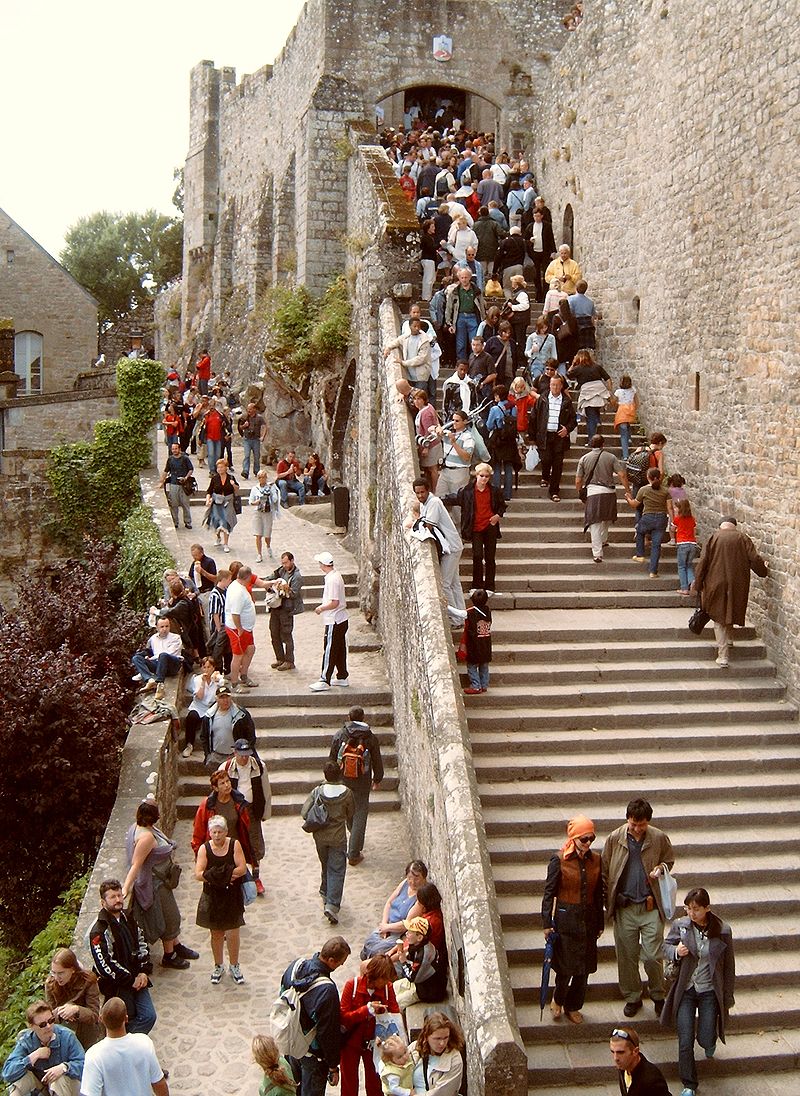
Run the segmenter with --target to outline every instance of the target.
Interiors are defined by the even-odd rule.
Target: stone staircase
[[[274,815],[297,815],[310,789],[322,780],[322,767],[327,757],[332,737],[346,719],[350,706],[361,705],[380,743],[386,774],[379,790],[371,792],[370,811],[394,811],[400,809],[391,690],[387,683],[359,686],[355,677],[350,688],[314,694],[307,688],[313,674],[274,674],[263,666],[273,656],[268,643],[262,640],[253,674],[262,683],[244,696],[234,696],[235,703],[247,708],[254,719],[257,749],[270,774]],[[190,759],[180,759],[178,818],[192,819],[203,796],[208,794],[208,778],[198,751]],[[323,575],[303,575],[303,596],[307,615],[321,602]],[[353,635],[350,652],[377,652],[381,646],[377,638]],[[350,611],[357,602],[356,576],[352,573],[343,573]],[[259,616],[267,614],[264,591],[256,590],[254,598]],[[296,629],[295,640],[299,657],[303,641]],[[316,667],[319,641],[315,635],[313,658]],[[267,574],[266,560],[258,569]]]
[[[548,860],[563,842],[566,818],[581,810],[596,822],[599,852],[605,835],[623,822],[626,802],[640,793],[654,803],[654,823],[669,833],[675,849],[680,900],[691,886],[706,886],[715,909],[732,924],[737,958],[736,1006],[730,1016],[728,1042],[713,1061],[698,1066],[706,1093],[732,1093],[733,1075],[776,1074],[797,1069],[800,1032],[800,873],[791,843],[800,815],[800,750],[796,716],[763,646],[751,628],[738,630],[730,670],[717,668],[711,627],[698,639],[685,626],[692,607],[679,595],[673,545],[664,546],[658,579],[649,579],[646,564],[633,564],[633,512],[620,496],[620,519],[612,529],[603,566],[593,565],[573,475],[586,438],[581,437],[565,462],[560,505],[549,501],[536,473],[523,473],[502,525],[496,594],[492,599],[494,655],[489,693],[464,699],[520,1027],[528,1053],[530,1092],[616,1092],[608,1049],[609,1029],[622,1018],[611,929],[600,938],[599,970],[591,977],[582,1027],[538,1016],[543,942],[540,907]],[[634,1022],[650,1059],[663,1065],[667,1078],[676,1079],[677,1043],[674,1031],[661,1028],[647,999]],[[464,588],[470,587],[469,550],[461,563]],[[607,440],[614,438],[609,415],[603,426]]]

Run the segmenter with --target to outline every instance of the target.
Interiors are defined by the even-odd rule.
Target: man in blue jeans
[[[156,1022],[156,1012],[149,992],[152,963],[144,935],[131,914],[125,912],[121,883],[114,878],[100,883],[101,910],[89,934],[90,948],[95,971],[98,975],[100,991],[105,998],[118,997],[125,1003],[128,1016],[127,1032],[149,1034]]]
[[[149,655],[144,651],[136,652],[132,657],[131,662],[136,671],[133,681],[143,681],[145,690],[155,689],[155,697],[160,700],[163,696],[166,676],[176,676],[182,667],[182,638],[179,634],[171,632],[169,619],[165,617],[156,621],[156,631],[148,640]]]
[[[478,325],[483,316],[483,301],[481,293],[474,281],[470,269],[460,268],[456,271],[457,280],[446,290],[445,322],[451,332],[456,338],[456,358],[467,360],[472,339],[477,333]]]
[[[384,776],[384,770],[379,741],[364,718],[363,707],[352,707],[349,712],[348,720],[332,741],[329,757],[330,761],[337,763],[342,773],[342,782],[352,793],[355,804],[348,845],[347,855],[349,866],[355,866],[364,861],[363,849],[369,806],[370,791],[378,788]]]
[[[237,427],[242,437],[243,443],[243,450],[242,473],[244,479],[248,479],[252,460],[254,476],[258,473],[260,467],[261,453],[261,445],[266,435],[266,422],[263,416],[259,414],[255,403],[251,402],[247,404],[246,414],[240,418]]]
[[[351,950],[344,937],[336,936],[327,940],[319,952],[308,958],[298,959],[287,968],[281,979],[281,993],[293,987],[300,996],[300,1019],[302,1030],[309,1033],[315,1027],[315,1034],[307,1052],[301,1059],[289,1058],[295,1078],[299,1083],[301,1096],[324,1096],[327,1082],[336,1087],[339,1082],[339,1065],[342,1041],[339,993],[330,975],[346,962]]]

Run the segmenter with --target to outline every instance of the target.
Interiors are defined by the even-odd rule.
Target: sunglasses
[[[581,843],[588,844],[592,843],[597,839],[595,834],[580,836],[576,840]]]
[[[638,1044],[628,1032],[622,1029],[616,1028],[612,1030],[610,1038],[613,1039],[622,1039],[630,1042],[632,1045],[637,1046]]]
[[[35,1025],[38,1028],[44,1028],[55,1025],[55,1017],[51,1017],[48,1019],[40,1022],[36,1022]]]

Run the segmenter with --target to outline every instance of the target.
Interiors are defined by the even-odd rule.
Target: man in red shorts
[[[225,629],[230,641],[232,654],[231,667],[231,681],[235,692],[240,693],[259,684],[248,677],[248,670],[255,653],[253,633],[256,619],[256,612],[254,603],[248,588],[252,575],[252,569],[244,564],[239,569],[236,579],[228,588],[225,601]]]

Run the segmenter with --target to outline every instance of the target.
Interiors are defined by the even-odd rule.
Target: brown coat
[[[749,592],[751,570],[761,577],[767,577],[767,565],[757,552],[750,538],[735,528],[725,528],[719,530],[711,536],[695,569],[695,587],[700,594],[702,607],[716,623],[744,626]]]

